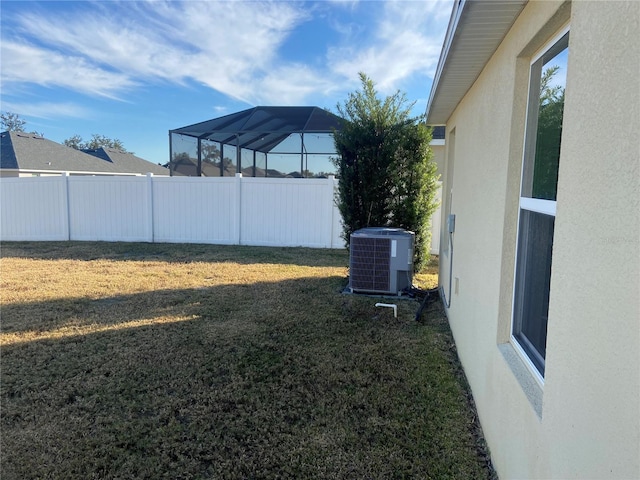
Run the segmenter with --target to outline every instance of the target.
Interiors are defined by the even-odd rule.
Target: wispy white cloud
[[[337,6],[352,10],[354,10],[361,1],[362,0],[326,0],[327,2]]]
[[[271,70],[263,77],[257,80],[255,86],[260,93],[261,100],[268,104],[293,105],[302,103],[311,96],[327,96],[338,90],[341,86],[313,68],[300,63],[283,65]]]
[[[363,35],[363,25],[342,23],[342,43],[327,46],[326,65],[310,65],[288,61],[280,55],[281,48],[295,28],[303,28],[314,12],[309,5],[297,2],[164,1],[83,3],[75,10],[65,9],[65,15],[45,14],[34,8],[14,14],[10,29],[2,29],[2,85],[5,90],[13,85],[30,84],[58,87],[93,95],[123,99],[132,91],[149,82],[204,85],[232,98],[254,104],[263,103],[295,104],[341,91],[357,82],[357,73],[365,70],[376,82],[382,92],[398,89],[406,79],[416,75],[432,75],[437,62],[446,21],[436,22],[449,14],[451,0],[376,2],[376,9],[381,11],[374,33],[363,43],[351,43],[352,36]],[[364,7],[355,1],[348,0],[340,3],[345,11]]]
[[[69,102],[3,102],[3,110],[14,112],[20,112],[20,114],[28,117],[44,119],[48,120],[64,118],[90,118],[92,114],[89,109],[75,103]]]
[[[206,85],[238,99],[248,100],[253,89],[252,80],[268,69],[287,33],[305,18],[305,13],[289,3],[209,2],[150,2],[142,4],[124,2],[116,8],[100,6],[100,15],[83,10],[64,18],[29,11],[16,17],[17,30],[25,40],[22,45],[3,38],[2,83],[27,82],[50,86],[60,86],[98,95],[112,96],[136,86],[139,81],[159,80],[180,83],[191,81]]]
[[[433,0],[424,2],[404,1],[390,1],[384,3],[384,9],[366,47],[360,49],[349,46],[339,46],[330,49],[328,63],[333,71],[350,79],[357,79],[358,72],[365,72],[376,81],[378,88],[383,92],[390,92],[400,88],[403,81],[417,74],[432,77],[436,68],[446,24],[445,17],[449,16],[451,0]]]
[[[2,59],[2,80],[3,90],[8,85],[21,82],[34,83],[48,87],[59,86],[105,97],[117,98],[119,92],[129,89],[137,85],[136,81],[127,74],[96,68],[84,57],[64,54],[54,50],[40,48],[29,44],[15,42],[10,40],[3,40],[0,48]]]

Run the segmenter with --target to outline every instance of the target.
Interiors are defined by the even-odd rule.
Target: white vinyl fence
[[[243,177],[239,174],[234,177],[155,177],[150,174],[146,176],[61,176],[0,178],[0,241],[100,241],[194,243],[281,246],[300,246],[320,248],[343,248],[341,217],[333,199],[337,181],[332,177],[325,179],[291,179]],[[433,220],[432,252],[437,253],[440,221],[438,211]]]

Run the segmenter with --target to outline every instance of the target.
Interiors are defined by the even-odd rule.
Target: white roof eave
[[[529,0],[460,0],[455,2],[432,86],[426,111],[427,123],[431,125],[444,125],[468,90],[473,84]],[[468,51],[472,45],[473,55]]]

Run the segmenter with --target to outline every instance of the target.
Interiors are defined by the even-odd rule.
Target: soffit
[[[497,49],[501,42],[526,4],[528,0],[461,0],[455,3],[432,87],[427,110],[427,123],[432,125],[445,124],[461,100],[480,74],[486,64]]]

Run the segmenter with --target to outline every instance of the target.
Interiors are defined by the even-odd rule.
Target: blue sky
[[[251,1],[153,1],[39,2],[2,0],[0,7],[1,28],[0,109],[18,114],[27,121],[26,130],[44,133],[46,138],[59,142],[79,133],[86,141],[95,133],[121,140],[127,149],[154,163],[165,163],[169,158],[168,130],[261,105],[314,105],[336,112],[336,104],[345,101],[347,94],[359,87],[358,72],[363,71],[375,81],[381,96],[402,90],[415,105],[415,114],[424,113],[452,6],[452,0],[273,2]]]

